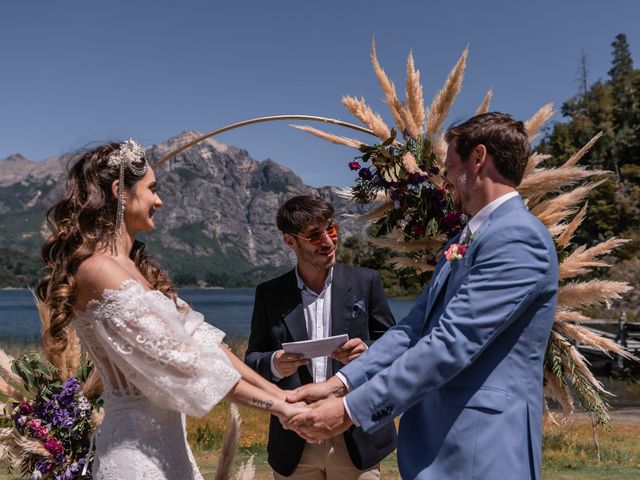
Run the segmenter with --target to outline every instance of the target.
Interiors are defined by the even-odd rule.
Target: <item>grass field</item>
[[[602,458],[598,463],[590,420],[583,415],[577,415],[570,421],[557,426],[549,422],[545,423],[543,446],[543,479],[555,480],[628,480],[640,478],[640,415],[612,416],[613,428],[609,431],[598,429],[598,436]],[[215,471],[217,452],[224,432],[228,427],[230,420],[228,405],[220,404],[208,415],[202,419],[189,419],[188,428],[191,443],[195,451],[202,470],[211,474]],[[241,448],[237,460],[238,464],[254,455],[258,479],[271,478],[266,460],[266,440],[268,419],[265,414],[248,409],[240,408],[243,423],[241,427]],[[389,456],[382,464],[382,479],[400,479],[397,469],[395,453]]]
[[[586,416],[577,414],[571,421],[558,425],[547,422],[544,427],[543,450],[543,480],[623,480],[640,479],[640,409],[635,409],[635,413],[625,414],[614,412],[612,416],[612,429],[608,431],[602,429],[598,430],[601,457],[599,462],[590,421]],[[189,441],[205,478],[213,478],[217,463],[218,454],[224,434],[232,421],[228,403],[222,402],[202,419],[188,418]],[[236,467],[253,456],[258,480],[272,478],[266,459],[266,444],[269,415],[240,406],[242,420],[240,449],[236,458]],[[399,478],[395,452],[383,461],[381,478],[391,480]],[[37,349],[37,345],[0,341],[0,347],[14,355],[27,351]],[[640,385],[635,384],[625,390],[628,398],[635,397],[640,391]],[[230,347],[237,353],[244,352],[244,341],[230,342]],[[0,473],[0,480],[8,480],[13,477]]]

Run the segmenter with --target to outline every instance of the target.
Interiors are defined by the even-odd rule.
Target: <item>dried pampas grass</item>
[[[19,377],[12,371],[11,366],[13,359],[12,357],[1,349],[0,350],[0,375],[2,379],[8,382],[17,383],[19,384],[21,381],[20,377]]]
[[[375,73],[385,97],[385,101],[391,113],[398,131],[404,133],[406,129],[402,114],[402,104],[398,98],[394,84],[387,76],[384,70],[379,63],[377,57],[375,42],[372,40],[371,53],[371,58],[374,70]]]
[[[572,239],[575,232],[579,227],[582,223],[586,217],[587,209],[587,205],[586,203],[581,209],[574,217],[566,226],[563,232],[557,237],[556,242],[559,247],[563,248],[567,247]]]
[[[424,95],[422,86],[420,82],[420,72],[415,68],[413,55],[411,51],[407,60],[406,83],[406,90],[405,90],[408,108],[411,114],[414,123],[419,130],[418,135],[423,132],[422,131],[425,119]]]
[[[563,308],[567,308],[571,309],[588,307],[603,304],[608,307],[613,300],[620,299],[622,294],[627,292],[633,288],[625,282],[621,282],[604,280],[591,280],[586,282],[573,282],[560,287],[558,293],[558,305]]]
[[[354,139],[342,136],[335,135],[309,126],[295,125],[289,125],[292,127],[306,132],[323,139],[329,141],[333,143],[357,149],[362,145],[362,142]]]
[[[608,267],[609,264],[601,260],[595,260],[600,256],[610,253],[615,249],[630,241],[625,239],[611,238],[588,249],[583,245],[577,247],[559,266],[559,276],[561,280],[572,278],[588,273],[592,268],[599,267]]]
[[[98,398],[102,394],[104,390],[100,376],[94,367],[86,381],[82,386],[81,390],[83,395],[90,399]]]
[[[553,107],[553,103],[548,103],[541,107],[529,120],[525,121],[525,128],[527,132],[529,140],[530,142],[540,135],[540,130],[545,123],[554,115]]]
[[[483,114],[488,112],[492,99],[493,95],[493,91],[491,88],[486,94],[482,102],[478,107],[475,112],[475,115]]]
[[[236,474],[235,480],[255,480],[255,475],[254,454],[247,461],[247,462],[242,464],[238,470]]]
[[[558,223],[577,212],[577,204],[581,203],[589,193],[603,183],[602,179],[601,181],[586,184],[575,188],[565,193],[558,195],[531,208],[531,212],[549,228],[557,225]],[[566,228],[562,227],[560,233]]]
[[[532,174],[536,169],[540,163],[550,158],[550,155],[546,155],[534,153],[529,157],[524,173],[523,178],[525,178]]]
[[[536,204],[545,195],[551,193],[559,193],[563,187],[571,186],[583,179],[595,176],[606,174],[606,172],[598,170],[589,170],[583,167],[573,166],[566,167],[543,169],[534,172],[524,179],[517,188],[521,196],[528,199],[530,206]]]
[[[451,71],[442,89],[435,96],[429,108],[426,124],[426,133],[429,138],[433,140],[441,128],[449,111],[461,89],[468,55],[468,46],[464,51],[456,64]]]
[[[555,400],[560,404],[563,414],[567,416],[574,414],[574,402],[570,391],[567,385],[562,383],[557,377],[551,374],[551,375],[545,372],[544,379],[545,383],[544,388],[544,395]]]
[[[410,242],[408,241],[396,240],[385,238],[369,238],[368,241],[374,245],[381,248],[388,248],[395,251],[405,253],[414,253],[426,250],[433,251],[442,247],[447,240],[445,236],[439,237],[426,237],[422,239]]]
[[[383,141],[390,137],[390,129],[379,114],[373,112],[373,110],[368,106],[363,98],[359,99],[355,97],[347,96],[342,97],[342,104],[346,107],[349,112],[374,132],[374,133],[379,139]]]
[[[563,165],[563,167],[570,167],[576,165],[578,161],[582,159],[584,156],[603,135],[603,131],[598,133],[592,139],[579,150],[570,157]]]
[[[233,462],[239,446],[239,430],[241,423],[241,418],[237,406],[231,402],[230,407],[232,418],[231,427],[224,437],[223,443],[218,463],[218,467],[216,471],[215,480],[228,480],[231,478]]]
[[[386,262],[392,265],[397,269],[408,268],[414,269],[421,273],[427,272],[435,270],[435,265],[432,265],[425,262],[421,262],[417,260],[414,260],[408,257],[393,257]]]

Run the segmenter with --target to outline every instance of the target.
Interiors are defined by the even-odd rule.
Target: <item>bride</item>
[[[185,415],[202,416],[224,398],[286,418],[300,411],[301,407],[287,404],[285,393],[247,367],[221,343],[224,333],[204,322],[204,318],[179,299],[165,271],[147,257],[144,244],[134,239],[135,233],[154,229],[154,214],[163,204],[157,192],[155,175],[144,156],[144,150],[131,139],[121,144],[109,143],[86,153],[70,168],[65,195],[48,213],[51,234],[41,249],[47,272],[38,286],[37,296],[49,307],[50,323],[43,335],[45,351],[52,362],[57,365],[67,347],[67,327],[73,326],[99,372],[104,388],[104,418],[96,440],[96,456],[92,471],[94,479],[135,479],[202,479],[186,440]]]

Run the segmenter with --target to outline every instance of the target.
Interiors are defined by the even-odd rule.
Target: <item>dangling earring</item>
[[[144,149],[134,141],[130,139],[122,144],[117,152],[112,154],[107,162],[110,167],[119,167],[119,179],[117,199],[118,203],[117,207],[115,229],[112,247],[112,251],[116,253],[116,243],[117,239],[123,232],[125,201],[124,181],[125,179],[125,166],[134,176],[139,177],[145,175],[148,169],[148,164],[144,155]],[[142,167],[135,167],[133,162],[141,158],[144,162]]]

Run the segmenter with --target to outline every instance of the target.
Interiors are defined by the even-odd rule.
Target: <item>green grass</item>
[[[559,425],[545,424],[543,442],[543,460],[542,479],[547,480],[626,480],[640,478],[640,417],[613,418],[611,431],[598,430],[601,458],[598,463],[590,420],[583,415],[577,414],[573,420]],[[211,478],[216,468],[219,451],[224,433],[228,430],[231,419],[228,402],[221,402],[207,415],[201,419],[189,418],[187,427],[191,446],[205,478]],[[268,414],[240,406],[242,422],[240,448],[235,460],[236,469],[253,455],[258,480],[271,479],[272,475],[267,462],[266,447],[268,424]],[[0,342],[0,347],[14,355],[27,351],[40,349],[38,343],[6,339]],[[395,452],[382,461],[381,478],[391,480],[399,478]],[[246,339],[231,339],[229,343],[230,348],[241,357],[246,348]],[[635,393],[634,386],[625,388],[625,394]],[[0,480],[8,480],[12,477],[0,473]]]

